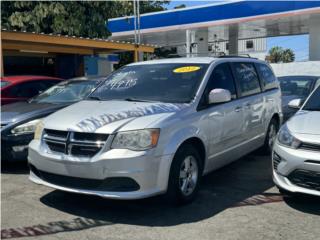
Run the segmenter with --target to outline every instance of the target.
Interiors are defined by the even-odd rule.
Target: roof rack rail
[[[248,54],[234,55],[227,55],[223,52],[217,52],[215,53],[211,52],[207,52],[209,53],[179,53],[181,54],[175,53],[169,54],[166,56],[160,58],[174,58],[191,57],[205,57],[222,58],[242,58],[259,59],[257,58],[252,57]]]
[[[211,53],[213,52],[209,52],[207,53],[183,53],[177,54],[179,53],[170,54],[166,55],[169,57],[167,58],[182,57],[213,57],[217,58],[223,55],[225,55],[225,53],[223,52]]]
[[[245,58],[258,59],[253,57],[252,57],[248,54],[243,54],[239,55],[222,55],[217,58]]]

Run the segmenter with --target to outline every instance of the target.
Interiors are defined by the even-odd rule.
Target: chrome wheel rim
[[[192,156],[187,156],[182,162],[180,169],[180,171],[179,180],[181,193],[186,196],[188,196],[192,194],[196,187],[198,179],[198,167],[196,159]]]
[[[274,143],[276,138],[277,133],[276,128],[274,124],[273,123],[270,127],[268,135],[268,144],[270,149],[272,149]]]

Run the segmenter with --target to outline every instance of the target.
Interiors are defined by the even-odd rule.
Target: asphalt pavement
[[[251,154],[231,164],[204,177],[198,197],[194,203],[180,207],[173,207],[164,202],[162,197],[158,197],[135,201],[118,201],[89,196],[61,192],[47,187],[34,184],[28,180],[28,169],[25,163],[18,164],[2,165],[1,183],[1,239],[81,239],[100,240],[135,239],[139,240],[150,239],[160,240],[164,239],[173,240],[179,239],[224,240],[268,239],[313,240],[320,239],[320,198],[308,196],[284,196],[279,193],[272,182],[270,157]]]

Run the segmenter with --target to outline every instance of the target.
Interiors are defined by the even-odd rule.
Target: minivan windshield
[[[303,110],[312,111],[320,111],[320,85],[313,93],[310,97],[305,104],[303,108]]]
[[[192,101],[209,65],[210,64],[192,64],[170,63],[163,64],[146,64],[126,66],[111,74],[104,83],[97,88],[90,96],[91,99],[108,100],[144,101],[166,102],[173,103],[186,103]]]
[[[81,100],[88,96],[96,87],[99,83],[99,81],[87,80],[68,80],[70,81],[65,81],[53,86],[37,96],[30,100],[30,102],[45,103],[64,103],[80,101]]]

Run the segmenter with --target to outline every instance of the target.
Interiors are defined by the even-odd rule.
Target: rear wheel
[[[197,194],[202,173],[202,169],[201,160],[200,156],[197,150],[190,144],[187,144],[181,147],[180,147],[175,156],[171,166],[170,174],[169,178],[167,194],[166,193],[167,198],[171,203],[178,204],[185,204],[193,201]]]
[[[265,141],[263,146],[262,149],[261,149],[264,154],[270,154],[272,151],[273,145],[276,139],[279,128],[279,124],[277,120],[274,118],[272,118],[269,124],[268,129],[266,135]]]

